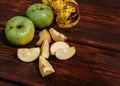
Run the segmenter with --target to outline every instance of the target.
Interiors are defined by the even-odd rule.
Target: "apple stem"
[[[14,28],[21,29],[22,25],[13,25],[15,26],[11,26],[10,29]]]
[[[44,10],[44,8],[38,8],[38,10]]]
[[[17,25],[16,27],[19,29],[21,29],[22,25]]]
[[[14,27],[12,26],[9,28],[12,29]]]

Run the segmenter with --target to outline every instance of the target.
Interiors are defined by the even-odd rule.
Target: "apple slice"
[[[60,49],[69,48],[70,47],[66,42],[60,41],[56,41],[58,42],[53,43],[50,48],[50,51],[51,55],[55,55],[55,52]]]
[[[72,57],[76,52],[76,51],[75,47],[70,47],[68,48],[60,49],[55,52],[55,56],[60,60],[66,60]]]
[[[48,39],[48,42],[51,42],[51,38],[49,32],[45,29],[43,30],[39,33],[39,39],[36,43],[37,46],[40,46],[45,39]]]
[[[39,68],[40,72],[43,77],[50,75],[55,72],[55,71],[51,64],[42,56],[40,56],[39,59]]]
[[[50,28],[49,31],[54,41],[66,41],[67,39],[67,37],[61,33],[57,31],[53,28]]]
[[[40,52],[40,48],[38,47],[34,48],[19,48],[17,51],[17,55],[20,60],[24,62],[31,62],[35,60],[39,57]]]
[[[48,39],[45,39],[42,44],[41,49],[41,56],[45,57],[47,60],[49,57],[49,44]]]

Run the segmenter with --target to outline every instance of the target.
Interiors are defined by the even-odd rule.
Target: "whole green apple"
[[[53,16],[54,17],[52,9],[48,6],[44,4],[41,3],[37,3],[32,5],[26,10],[26,15],[34,24],[36,28],[44,28],[50,26],[53,20]]]
[[[31,20],[25,17],[21,16],[17,16],[12,18],[7,22],[5,29],[5,34],[7,39],[11,44],[21,46],[26,44],[32,41],[32,38],[33,40],[35,30],[34,25]]]

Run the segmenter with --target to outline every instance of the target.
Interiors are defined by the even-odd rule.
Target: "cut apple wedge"
[[[41,49],[41,56],[45,57],[47,60],[49,57],[49,44],[48,39],[45,39],[42,44]]]
[[[51,64],[42,56],[40,56],[39,59],[39,68],[40,72],[43,77],[50,75],[55,72],[55,71]]]
[[[55,56],[60,60],[66,60],[72,57],[76,52],[76,51],[75,47],[70,47],[68,48],[60,49],[55,52]]]
[[[67,39],[67,37],[61,33],[57,31],[53,28],[50,28],[49,31],[51,35],[51,37],[52,37],[54,41],[66,41]]]
[[[60,41],[56,41],[58,42],[53,43],[50,48],[50,51],[51,55],[55,55],[55,52],[60,49],[69,48],[70,47],[66,42]]]
[[[39,39],[36,43],[37,46],[40,46],[45,39],[48,39],[48,42],[51,42],[51,37],[49,33],[45,28],[44,30],[40,31],[39,35]]]
[[[40,48],[38,47],[34,48],[19,48],[17,51],[17,55],[20,60],[24,62],[31,62],[35,60],[39,57],[40,52]]]

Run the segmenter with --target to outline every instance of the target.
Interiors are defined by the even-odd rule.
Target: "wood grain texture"
[[[12,45],[8,43],[5,36],[4,31],[5,26],[8,20],[13,17],[19,15],[24,16],[26,9],[32,4],[41,2],[41,0],[37,1],[38,0],[3,0],[1,1],[0,2],[0,35],[0,86],[54,86],[67,86],[65,85],[72,86],[120,86],[120,32],[120,4],[119,6],[120,1],[118,0],[75,0],[78,2],[81,16],[79,23],[75,26],[69,29],[62,29],[57,26],[54,22],[51,26],[52,27],[66,35],[68,37],[67,44],[68,42],[71,46],[75,46],[77,50],[77,52],[72,58],[68,60],[62,61],[57,60],[54,56],[50,56],[50,59],[48,59],[53,66],[56,72],[53,75],[43,78],[40,74],[38,67],[38,58],[36,61],[29,63],[25,63],[20,61],[17,57],[16,53],[18,48],[21,48]],[[35,43],[38,39],[38,35],[40,30],[36,29],[35,35],[34,38],[31,43],[28,44],[22,47],[34,47]]]

